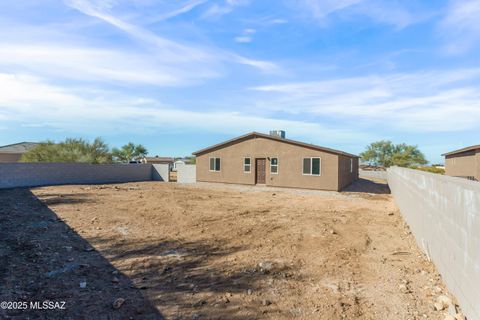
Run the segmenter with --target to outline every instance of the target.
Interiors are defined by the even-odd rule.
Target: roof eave
[[[192,153],[192,154],[196,156],[199,154],[207,152],[210,150],[211,150],[234,141],[249,137],[249,136],[253,136],[257,134],[256,132],[251,132],[244,135],[219,143],[216,144],[206,148],[204,148]]]
[[[442,154],[441,156],[446,156],[458,154],[465,152],[466,152],[474,150],[478,150],[480,149],[480,145],[473,145],[475,146],[471,146],[456,150]]]
[[[256,132],[251,132],[249,133],[214,145],[197,151],[192,153],[193,155],[197,156],[199,155],[223,146],[235,141],[247,138],[251,136],[263,137],[264,138],[292,144],[297,145],[302,147],[315,149],[321,151],[338,155],[343,155],[348,157],[357,158],[361,158],[357,155],[351,154],[341,151],[309,144],[303,142],[287,139],[279,138],[265,134]]]

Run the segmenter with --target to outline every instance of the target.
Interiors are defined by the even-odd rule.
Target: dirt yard
[[[242,188],[218,185],[182,185],[152,182],[93,186],[62,186],[25,189],[0,190],[0,272],[1,278],[0,301],[66,301],[65,310],[0,310],[0,319],[108,319],[406,319],[445,319],[445,311],[435,311],[432,307],[438,295],[448,295],[440,277],[417,247],[390,196],[386,187],[366,180],[342,193],[260,188]],[[362,193],[362,185],[376,194]]]

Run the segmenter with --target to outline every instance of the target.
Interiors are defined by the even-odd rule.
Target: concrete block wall
[[[170,167],[169,164],[152,164],[152,180],[156,181],[160,181],[169,182],[170,174],[169,176],[170,171]]]
[[[468,319],[480,320],[480,183],[459,178],[451,177],[409,169],[395,167],[388,170],[388,183],[397,204],[405,220],[409,226],[419,245],[431,259],[441,274],[449,290],[455,295]]]
[[[98,165],[78,163],[0,163],[0,188],[7,188],[37,186],[48,185],[75,184],[86,184],[115,183],[141,181],[151,181],[153,178],[152,164],[112,164]]]
[[[362,178],[362,177],[369,178],[379,179],[383,180],[387,180],[387,172],[385,171],[361,170],[360,168],[359,173],[359,177]]]
[[[195,183],[196,181],[196,165],[179,164],[178,166],[177,164],[177,182],[180,183]]]

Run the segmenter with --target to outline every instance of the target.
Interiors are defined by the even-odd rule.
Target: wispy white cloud
[[[262,108],[285,111],[297,114],[323,115],[340,118],[344,121],[352,120],[365,121],[373,125],[390,123],[392,128],[412,130],[419,132],[437,132],[458,131],[480,127],[480,93],[474,85],[480,83],[480,69],[420,72],[405,74],[395,74],[379,76],[368,76],[313,82],[290,83],[256,87],[252,89],[265,93],[259,99],[262,104]]]
[[[239,43],[250,43],[252,40],[252,38],[248,36],[238,36],[234,38],[235,41]]]
[[[364,0],[300,0],[303,7],[320,22],[325,25],[330,15],[337,14],[341,14],[345,17],[349,17],[362,16],[367,17],[376,22],[391,25],[398,29],[404,28],[414,23],[416,23],[428,18],[431,15],[419,11],[418,9],[409,9],[406,2],[394,1]]]
[[[148,30],[136,25],[123,20],[117,17],[99,9],[93,2],[86,0],[65,0],[68,5],[89,16],[97,18],[123,31],[131,36],[148,44],[155,46],[159,54],[167,54],[172,58],[177,57],[177,59],[181,58],[187,60],[196,60],[200,61],[205,60],[212,59],[212,56],[204,50],[195,47],[183,45],[179,43],[160,36]]]
[[[326,18],[329,15],[333,13],[355,5],[366,0],[302,0],[303,3],[315,18],[322,20]]]
[[[16,72],[26,72],[58,79],[65,79],[82,81],[97,82],[121,83],[160,86],[172,86],[187,85],[201,80],[219,76],[215,71],[214,62],[206,60],[203,64],[185,62],[182,57],[167,55],[154,56],[144,52],[132,52],[109,49],[94,48],[64,43],[64,44],[36,42],[33,38],[29,44],[7,43],[0,44],[0,67],[7,70],[15,66]]]
[[[253,39],[252,35],[257,32],[256,31],[256,30],[251,28],[247,28],[242,31],[242,34],[234,38],[235,41],[239,43],[249,43],[253,41]]]
[[[465,52],[477,45],[480,40],[480,0],[451,0],[449,5],[447,8],[445,18],[439,23],[439,31],[441,35],[447,42],[445,48],[448,53],[457,54]]]
[[[158,15],[147,19],[146,23],[153,23],[162,21],[176,17],[189,12],[196,8],[197,7],[207,2],[209,0],[194,0],[186,3],[181,6],[181,7],[169,12]]]
[[[285,18],[280,18],[275,16],[269,15],[262,17],[256,17],[253,19],[243,18],[240,20],[251,25],[263,27],[267,27],[275,25],[280,25],[290,23],[288,22],[290,21]]]
[[[137,131],[162,131],[169,132],[180,130],[185,133],[200,130],[204,132],[226,133],[234,135],[239,132],[258,131],[264,131],[270,128],[283,128],[303,137],[331,137],[329,143],[346,142],[351,142],[357,139],[364,139],[369,136],[348,130],[325,126],[314,122],[279,119],[229,111],[196,111],[179,109],[162,103],[156,100],[126,96],[116,93],[85,89],[79,90],[68,89],[52,85],[39,78],[26,75],[16,75],[2,73],[0,77],[0,127],[2,124],[2,115],[11,123],[20,123],[25,126],[31,126],[40,125],[71,132],[84,132],[93,128],[98,135],[115,129],[116,133],[129,132],[133,126]]]
[[[229,13],[233,11],[236,7],[248,5],[250,2],[250,0],[225,0],[224,2],[220,4],[216,3],[211,5],[208,9],[203,15],[203,18],[217,18]]]
[[[0,73],[0,103],[2,112],[11,111],[14,113],[15,108],[32,107],[39,107],[34,111],[35,116],[45,104],[58,107],[63,106],[79,106],[86,100],[72,93],[75,91],[56,86],[50,84],[44,80],[37,77],[26,74]],[[84,97],[88,97],[87,92],[83,89]]]
[[[264,61],[259,61],[245,57],[241,57],[237,54],[231,53],[215,48],[209,48],[198,46],[184,45],[160,36],[145,28],[123,20],[105,11],[100,10],[96,4],[88,0],[65,0],[68,5],[89,16],[97,18],[121,30],[136,39],[154,47],[156,54],[167,55],[174,61],[195,61],[200,63],[211,62],[218,60],[227,60],[255,67],[264,71],[271,71],[273,63]],[[227,0],[227,5],[232,6],[239,5],[242,1]],[[232,61],[229,59],[235,57]],[[266,68],[262,67],[269,66]]]
[[[266,72],[273,73],[280,73],[281,69],[275,64],[267,61],[256,60],[252,60],[236,54],[231,54],[230,52],[230,57],[235,61],[236,61],[241,64],[249,65],[258,69],[263,70]]]
[[[278,19],[272,19],[268,21],[269,23],[274,24],[284,24],[288,23],[288,20],[284,19],[280,19],[276,18]]]

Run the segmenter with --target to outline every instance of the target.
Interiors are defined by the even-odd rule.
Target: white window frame
[[[279,157],[277,156],[272,156],[274,157],[270,157],[269,162],[270,175],[271,174],[278,174],[279,170]],[[271,161],[273,160],[271,159],[277,159],[277,163],[276,165],[272,165]],[[277,169],[277,171],[276,172],[272,172],[272,166],[276,167]]]
[[[251,157],[244,157],[243,161],[243,165],[244,173],[251,173],[252,162],[251,158],[252,159]],[[250,159],[248,160],[250,161],[248,165],[245,162],[246,159]],[[247,172],[245,169],[246,166],[250,167],[249,168],[249,169]]]
[[[309,176],[321,176],[322,174],[322,162],[321,157],[303,157],[302,160],[302,175]],[[314,174],[312,173],[313,165],[312,167],[313,159],[319,159],[319,174]],[[309,159],[310,161],[310,173],[304,173],[304,161],[305,159]]]
[[[221,164],[221,158],[219,157],[210,157],[209,160],[209,171],[212,172],[220,172],[221,170],[222,165]],[[220,170],[217,170],[216,165],[216,159],[219,159],[220,165]],[[214,169],[212,170],[210,166],[211,160],[212,159],[214,159]]]
[[[350,173],[353,173],[353,158],[350,158]]]

